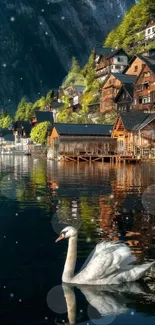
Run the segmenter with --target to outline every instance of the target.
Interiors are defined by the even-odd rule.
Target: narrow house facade
[[[119,73],[123,71],[128,64],[128,58],[129,60],[127,53],[122,49],[113,49],[109,47],[104,47],[106,48],[96,49],[95,55],[96,73],[96,78],[101,82],[103,82],[110,73]]]
[[[117,150],[118,154],[125,155],[136,155],[145,156],[147,148],[148,154],[153,153],[155,146],[155,114],[150,114],[142,112],[130,112],[128,113],[120,113],[116,120],[115,124],[113,128],[112,135],[113,138],[117,138]]]
[[[128,112],[132,110],[133,102],[133,98],[134,86],[131,84],[124,84],[120,89],[114,100],[117,106],[117,112]]]
[[[110,74],[105,81],[105,82],[102,88],[101,99],[100,107],[100,111],[103,113],[107,111],[116,110],[117,110],[117,105],[115,101],[115,99],[120,89],[123,85],[133,85],[136,80],[137,77],[134,75],[127,75],[119,73],[115,74]]]
[[[143,66],[142,70],[136,81],[134,89],[134,95],[133,106],[134,110],[149,112],[155,112],[155,60],[145,58],[145,66]]]

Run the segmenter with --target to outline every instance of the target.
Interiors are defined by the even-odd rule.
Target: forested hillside
[[[139,0],[137,4],[135,5],[127,12],[120,25],[119,25],[109,33],[104,44],[105,46],[118,47],[123,47],[124,49],[128,49],[131,53],[135,52],[139,52],[143,50],[144,46],[138,45],[134,48],[130,49],[130,44],[135,41],[137,42],[143,38],[145,36],[142,34],[137,34],[140,30],[144,29],[147,22],[153,17],[155,17],[155,1],[153,0]],[[145,49],[149,49],[155,47],[155,41],[151,41],[150,43],[145,45]]]

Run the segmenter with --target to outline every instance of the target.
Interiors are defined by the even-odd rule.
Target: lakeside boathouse
[[[128,153],[133,153],[133,155],[140,155],[141,157],[145,156],[146,157],[151,155],[155,155],[155,113],[150,114],[142,112],[130,112],[128,113],[120,113],[115,122],[112,133],[112,137],[117,139],[117,153],[122,155],[126,155]]]
[[[65,160],[73,160],[71,161],[80,160],[86,161],[89,160],[96,160],[100,158],[104,155],[112,155],[116,154],[117,146],[117,139],[112,139],[111,134],[113,129],[113,125],[88,124],[66,124],[56,123],[53,128],[51,132],[49,132],[48,139],[48,143],[52,151],[52,158],[56,159],[61,156]]]

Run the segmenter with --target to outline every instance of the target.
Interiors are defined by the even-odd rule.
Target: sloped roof
[[[96,47],[95,52],[97,55],[101,56],[101,55],[105,57],[107,57],[115,50],[110,47]]]
[[[128,75],[120,73],[111,73],[115,78],[119,80],[123,83],[127,84],[131,83],[130,84],[136,83],[135,82],[137,78],[137,76],[133,75]]]
[[[97,47],[95,51],[97,55],[102,56],[105,58],[110,58],[120,53],[121,52],[122,52],[128,56],[126,52],[124,50],[120,48],[121,49],[114,49],[110,47],[102,47],[104,48],[99,47],[98,49]]]
[[[7,134],[3,136],[3,139],[6,141],[11,142],[15,141],[15,135],[13,134]]]
[[[125,90],[127,93],[128,91],[128,93],[132,100],[133,98],[133,93],[134,89],[133,84],[125,84],[123,85],[122,85],[115,98],[114,100],[116,103],[118,99],[123,90]]]
[[[74,85],[75,90],[80,93],[83,93],[86,88],[85,86],[76,85],[75,87]]]
[[[139,54],[139,55],[136,56],[141,60],[149,67],[152,72],[155,72],[155,61],[154,57],[149,57],[143,56]]]
[[[84,136],[91,135],[99,135],[110,136],[113,128],[113,125],[94,124],[69,124],[59,123],[55,123],[54,126],[56,129],[59,135],[86,135]]]
[[[126,71],[130,68],[131,64],[135,61],[136,58],[138,58],[147,65],[148,65],[148,66],[151,70],[151,71],[155,72],[155,57],[154,55],[150,56],[144,56],[141,54],[136,54],[138,55],[134,55],[129,62],[129,63],[125,68],[123,71],[123,74],[127,72]]]
[[[0,136],[4,136],[9,134],[13,134],[13,131],[7,128],[0,128]]]
[[[49,111],[42,111],[36,110],[35,112],[36,118],[38,123],[44,122],[48,122],[53,123],[54,119],[53,121],[53,113]]]
[[[155,119],[155,113],[152,113],[150,114],[149,115],[143,122],[143,123],[140,124],[136,129],[137,130],[142,129],[151,122]]]
[[[132,131],[137,130],[137,128],[147,119],[150,114],[142,112],[130,112],[126,113],[121,113],[119,114],[120,116],[124,126],[126,130]]]
[[[55,101],[51,103],[51,107],[54,109],[55,108],[60,108],[64,106],[64,103],[62,102],[57,102]]]
[[[32,126],[30,122],[30,121],[23,120],[19,120],[13,123],[12,124],[13,129],[16,131],[17,129],[24,128],[24,131],[28,134],[31,132]]]
[[[0,137],[2,137],[5,141],[9,141],[10,142],[15,140],[15,135],[14,137],[13,131],[7,128],[0,128]]]

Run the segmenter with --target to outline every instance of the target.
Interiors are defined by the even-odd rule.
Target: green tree
[[[70,71],[72,73],[78,73],[76,74],[80,73],[80,66],[76,58],[77,57],[72,57],[72,63]]]
[[[0,119],[0,127],[3,128],[7,128],[11,125],[12,121],[12,119],[10,115],[5,115],[7,116],[3,115]]]
[[[30,136],[33,142],[36,143],[41,144],[45,144],[47,139],[47,131],[49,126],[51,125],[50,122],[43,122],[41,123],[40,123],[32,129]]]

